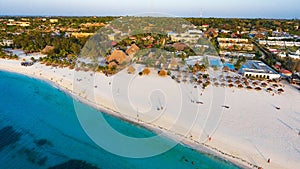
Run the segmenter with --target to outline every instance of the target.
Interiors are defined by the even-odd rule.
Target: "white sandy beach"
[[[268,93],[264,91],[251,90],[210,86],[203,91],[191,84],[177,83],[169,77],[161,78],[154,72],[148,76],[129,75],[125,70],[111,77],[107,77],[103,74],[87,72],[76,72],[67,68],[53,68],[37,63],[29,67],[20,66],[20,60],[8,60],[0,59],[0,69],[23,74],[44,80],[53,82],[61,88],[81,98],[83,102],[95,102],[99,108],[105,109],[109,113],[119,112],[119,116],[143,125],[166,131],[175,139],[184,139],[183,142],[197,149],[207,148],[217,155],[247,167],[252,168],[248,163],[264,168],[280,168],[297,169],[300,165],[300,137],[298,133],[300,129],[300,97],[299,92],[288,84],[285,84],[285,91],[282,95]],[[143,70],[139,65],[135,65],[137,70]],[[228,104],[229,109],[221,107]],[[204,102],[201,105],[195,102]],[[280,110],[274,108],[280,106]],[[210,142],[208,136],[212,138]],[[266,161],[270,159],[270,164]]]

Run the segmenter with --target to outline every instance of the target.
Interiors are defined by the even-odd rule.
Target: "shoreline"
[[[135,121],[128,119],[124,118],[121,114],[123,113],[112,110],[104,106],[100,106],[93,102],[77,95],[75,94],[71,91],[65,88],[63,88],[54,82],[50,80],[44,78],[40,78],[21,73],[8,70],[5,70],[0,68],[1,71],[8,72],[25,76],[29,78],[32,78],[46,83],[59,90],[72,98],[74,103],[74,99],[79,102],[83,104],[85,104],[103,113],[114,117],[126,122],[142,127],[156,134],[163,130],[169,133],[165,136],[165,138],[170,139],[182,145],[187,148],[192,149],[200,153],[205,154],[209,156],[213,156],[242,168],[248,168],[250,169],[253,164],[249,163],[248,164],[248,166],[242,163],[241,162],[248,163],[244,160],[240,159],[243,161],[238,161],[232,160],[235,159],[239,159],[239,158],[226,153],[221,151],[216,148],[210,146],[203,143],[202,144],[194,140],[189,139],[186,137],[182,135],[177,133],[173,133],[167,129],[160,126],[158,126],[151,124],[145,123],[141,121],[143,123],[139,123]],[[228,158],[228,157],[232,156],[232,159]]]
[[[75,93],[67,87],[60,84],[53,79],[48,79],[42,75],[38,76],[33,69],[33,75],[26,71],[27,67],[22,70],[16,69],[18,70],[11,69],[8,67],[4,67],[0,65],[0,70],[1,70],[13,73],[21,74],[31,78],[37,79],[43,81],[60,90],[74,99],[80,102],[88,105],[106,114],[111,115],[120,119],[143,127],[155,133],[158,133],[163,130],[167,132],[167,137],[172,140],[184,145],[184,146],[195,150],[201,153],[209,154],[230,162],[240,167],[245,168],[256,168],[261,167],[246,160],[241,157],[228,153],[219,149],[219,148],[212,145],[206,144],[206,142],[202,143],[196,140],[195,140],[176,132],[168,130],[168,129],[162,126],[156,125],[157,124],[146,123],[142,121],[137,122],[137,119],[135,119],[122,113],[105,106],[98,103],[98,104],[94,102]],[[14,61],[17,63],[20,61]],[[43,67],[44,65],[40,65]],[[56,68],[59,69],[61,68]]]
[[[249,164],[248,162],[249,166],[248,166],[244,164],[240,161],[236,161],[225,156],[223,156],[217,153],[226,154],[214,148],[204,144],[198,143],[194,140],[191,140],[184,136],[177,133],[172,133],[167,129],[160,126],[158,126],[151,124],[145,123],[141,121],[143,123],[139,123],[135,121],[128,119],[121,115],[122,113],[111,109],[106,107],[103,105],[97,105],[97,104],[74,93],[70,90],[61,86],[58,84],[48,79],[41,77],[32,76],[28,74],[10,70],[2,69],[0,66],[0,70],[25,76],[44,82],[59,90],[72,98],[74,103],[75,100],[79,102],[87,105],[101,112],[117,118],[132,124],[140,126],[157,134],[158,133],[162,130],[167,131],[168,133],[166,137],[186,147],[205,154],[214,156],[223,160],[231,163],[242,168],[251,168],[250,162]]]

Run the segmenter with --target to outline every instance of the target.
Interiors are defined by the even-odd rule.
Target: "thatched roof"
[[[177,62],[176,58],[172,57],[170,62],[169,67],[177,67],[178,66],[178,62]]]
[[[117,50],[114,50],[112,54],[106,58],[106,61],[109,63],[114,61],[115,62],[118,64],[120,64],[124,62],[124,61],[128,61],[130,60],[129,56],[128,56],[121,50],[115,49]]]
[[[130,74],[134,74],[136,69],[131,65],[130,65],[127,70],[128,73]]]
[[[230,70],[228,66],[224,66],[222,70],[226,72],[228,72]]]
[[[162,69],[163,70],[160,70],[158,74],[160,74],[158,75],[163,77],[168,75],[167,74],[166,70]]]
[[[284,91],[281,87],[279,90],[278,88],[278,92],[284,92]]]
[[[186,44],[181,42],[176,42],[178,43],[174,43],[173,46],[175,49],[175,50],[179,51],[183,51],[187,46]]]
[[[148,68],[146,68],[141,72],[145,75],[149,75],[150,73],[150,69]]]
[[[135,44],[132,44],[126,51],[126,53],[130,56],[134,55],[140,48]]]
[[[54,50],[54,47],[52,46],[47,45],[41,52],[43,54],[47,54]]]
[[[253,89],[260,91],[258,90],[263,90],[259,87],[257,87]]]

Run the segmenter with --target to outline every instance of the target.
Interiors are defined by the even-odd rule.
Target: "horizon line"
[[[44,15],[18,14],[0,14],[0,17],[66,17],[64,18],[69,17],[119,17],[134,16],[132,15],[54,15]],[[267,17],[245,17],[247,16],[235,17],[217,16],[201,16],[203,17],[197,16],[162,16],[163,17],[167,17],[190,18],[197,18],[202,19],[200,18],[207,19],[211,18],[222,19],[262,19],[281,20],[298,20],[300,19],[296,17],[292,18],[285,18]],[[138,15],[135,17],[152,17],[150,16],[152,15],[146,16],[138,16]],[[153,17],[160,17],[160,16],[151,16]]]

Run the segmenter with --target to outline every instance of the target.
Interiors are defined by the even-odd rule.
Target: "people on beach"
[[[267,162],[270,163],[270,158],[268,158]]]

